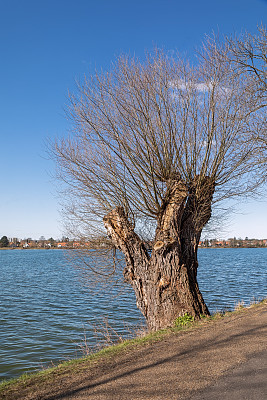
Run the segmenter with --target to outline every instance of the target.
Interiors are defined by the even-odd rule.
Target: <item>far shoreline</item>
[[[75,250],[82,251],[93,250],[97,250],[97,248],[82,248],[62,247],[44,248],[34,247],[28,248],[16,247],[10,248],[12,247],[0,247],[0,251],[3,250],[21,250],[25,251],[36,250]],[[267,249],[267,246],[258,246],[252,247],[252,246],[232,247],[226,247],[214,246],[204,247],[200,246],[199,245],[198,250],[203,249],[223,249],[221,250],[228,249]],[[103,249],[103,247],[100,248]]]

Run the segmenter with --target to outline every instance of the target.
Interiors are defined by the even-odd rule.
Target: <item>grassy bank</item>
[[[0,399],[24,399],[28,394],[33,393],[40,387],[45,387],[60,379],[73,376],[91,368],[95,368],[100,363],[102,364],[125,352],[131,353],[136,348],[142,349],[142,346],[147,346],[164,339],[170,335],[179,335],[184,332],[198,330],[221,319],[230,318],[242,313],[245,314],[248,309],[256,308],[267,303],[267,298],[260,303],[254,304],[247,308],[243,307],[242,304],[237,307],[236,311],[223,313],[217,313],[209,317],[203,318],[198,321],[193,321],[191,317],[187,315],[177,319],[173,328],[162,330],[129,340],[124,341],[116,345],[107,347],[96,353],[83,358],[77,359],[62,363],[55,367],[51,368],[32,374],[23,374],[20,378],[0,383]]]

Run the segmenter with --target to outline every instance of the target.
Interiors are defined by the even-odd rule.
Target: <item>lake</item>
[[[113,285],[92,285],[83,271],[75,266],[66,256],[68,252],[61,250],[1,250],[0,255],[0,379],[8,379],[55,364],[60,361],[82,356],[85,349],[85,343],[93,349],[109,335],[113,337],[126,337],[134,333],[139,325],[144,325],[144,319],[136,307],[134,294],[130,286],[124,284],[120,275]],[[211,312],[219,310],[233,309],[240,300],[248,304],[254,300],[258,300],[267,296],[267,276],[266,272],[267,258],[267,248],[257,249],[200,249],[198,277],[199,285],[205,300]],[[109,325],[108,334],[104,332]]]

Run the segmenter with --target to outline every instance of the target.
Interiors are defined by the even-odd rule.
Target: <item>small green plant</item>
[[[183,327],[189,325],[194,321],[194,317],[187,313],[183,314],[185,315],[178,317],[179,318],[175,319],[174,324],[175,327]]]
[[[243,300],[241,301],[239,301],[235,306],[235,311],[237,311],[241,310],[245,308],[245,304]]]

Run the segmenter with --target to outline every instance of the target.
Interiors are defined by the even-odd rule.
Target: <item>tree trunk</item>
[[[124,253],[126,260],[126,266],[124,270],[124,277],[132,286],[136,295],[137,305],[145,317],[150,330],[156,330],[173,325],[175,319],[187,313],[197,318],[202,314],[207,316],[209,312],[200,292],[197,281],[197,251],[201,232],[211,215],[211,203],[214,190],[214,185],[211,179],[207,177],[201,180],[196,178],[189,188],[181,181],[173,183],[166,195],[157,219],[157,226],[154,243],[151,255],[149,255],[147,249],[130,224],[122,207],[118,207],[107,215],[104,219],[105,226],[116,247]]]

